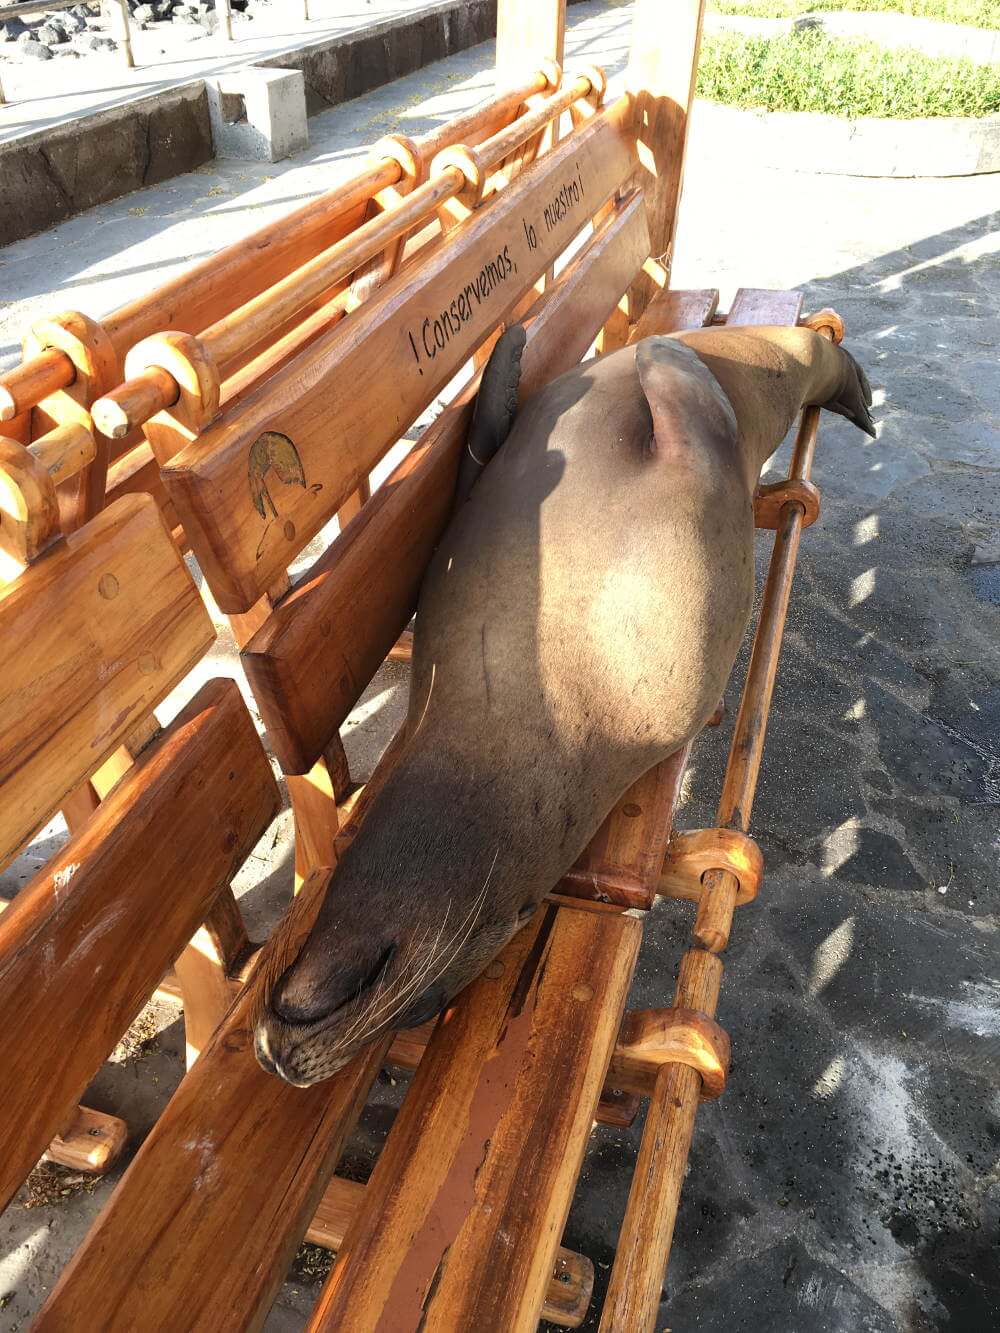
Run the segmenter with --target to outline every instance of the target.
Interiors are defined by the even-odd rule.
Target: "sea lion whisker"
[[[441,953],[447,955],[444,962],[428,983],[424,980],[437,959],[432,957],[422,971],[414,980],[422,984],[433,984],[447,969],[470,937],[486,899],[488,885],[499,854],[498,846],[491,868],[472,908],[462,924],[457,929],[446,947]],[[387,1025],[403,1008],[409,997],[396,993],[401,1002],[387,1016],[379,1018],[379,1026]],[[406,989],[412,989],[412,983]]]
[[[408,967],[418,959],[432,928],[430,925],[424,927],[419,937],[415,940],[400,972],[395,979],[396,989],[386,988],[383,993],[383,983],[388,981],[388,967],[383,973],[379,988],[360,1012],[354,1016],[353,1021],[337,1038],[332,1049],[339,1050],[353,1041],[357,1033],[369,1026],[379,1011],[379,1000],[384,1004],[392,1004],[400,993],[398,987],[403,983]],[[446,925],[451,906],[449,902],[444,920],[439,928],[432,953],[436,950],[440,936]],[[419,972],[406,983],[407,992],[419,983]]]
[[[413,976],[404,982],[406,971],[405,966],[396,980],[396,988],[385,993],[381,1012],[373,1001],[355,1021],[350,1028],[341,1034],[334,1045],[334,1049],[338,1050],[351,1043],[355,1039],[357,1032],[382,1021],[381,1014],[387,1005],[391,1006],[401,999],[408,1000],[414,989],[419,987],[429,965],[418,964],[420,954],[431,927],[426,927],[419,938],[412,945],[406,960],[406,966],[417,965]],[[444,919],[438,929],[437,936],[429,954],[430,961],[436,958],[441,936],[446,926],[451,904],[449,903]],[[400,1011],[398,1005],[394,1012]]]
[[[375,994],[359,1013],[354,1016],[352,1024],[339,1036],[333,1045],[332,1050],[338,1050],[352,1041],[356,1033],[370,1023],[379,999],[391,1004],[394,1000],[398,992],[387,989],[383,995],[381,987],[383,982],[388,979],[388,965],[383,972],[379,990]],[[430,932],[431,926],[426,926],[412,947],[411,956],[415,958],[418,954]],[[396,979],[397,984],[401,981],[411,958],[407,957],[400,975]],[[446,922],[450,908],[449,904],[439,935]]]
[[[362,1028],[366,1039],[371,1036],[375,1029],[386,1025],[405,1008],[415,990],[425,983],[430,971],[442,956],[446,956],[446,961],[431,979],[431,984],[445,971],[469,937],[485,901],[489,876],[476,900],[443,949],[438,945],[447,917],[439,930],[435,945],[427,958],[405,985],[400,986],[387,996],[380,1012],[372,1010],[366,1014],[367,1026]],[[355,1023],[348,1033],[343,1033],[332,1048],[339,1051],[358,1039],[359,1024]],[[419,955],[419,946],[414,946],[410,954],[415,960]],[[390,1012],[385,1012],[387,1005]]]

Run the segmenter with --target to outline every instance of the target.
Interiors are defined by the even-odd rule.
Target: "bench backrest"
[[[0,916],[0,1002],[9,1018],[0,1035],[0,1056],[7,1074],[0,1113],[4,1158],[0,1171],[1,1208],[53,1138],[65,1128],[77,1099],[174,960],[180,955],[277,809],[277,787],[236,684],[216,680],[203,688]],[[204,654],[216,637],[204,604],[152,498],[138,495],[117,502],[62,540],[0,592],[0,831],[0,863],[8,862],[64,802],[103,765]]]
[[[23,363],[0,377],[0,431],[12,444],[31,445],[63,422],[68,398],[87,411],[98,398],[122,382],[126,354],[138,342],[167,328],[195,335],[227,317],[349,235],[388,198],[411,187],[413,171],[418,173],[447,145],[458,142],[474,144],[508,124],[527,100],[546,89],[553,72],[536,67],[511,79],[486,103],[411,140],[397,135],[380,143],[360,170],[319,197],[268,224],[97,321],[73,312],[38,322],[25,338]],[[111,499],[138,489],[147,490],[168,508],[141,431],[132,429],[105,440],[98,431],[93,454],[75,470],[84,472],[85,495],[69,473],[58,480],[67,526],[74,526],[98,509],[106,489]],[[344,312],[332,299],[342,288],[339,283],[319,293],[259,342],[250,342],[230,365],[234,373],[257,360],[238,382],[244,386],[305,345]],[[2,521],[0,517],[0,550],[9,549]]]

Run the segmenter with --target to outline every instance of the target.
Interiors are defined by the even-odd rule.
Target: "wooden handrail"
[[[54,348],[50,348],[9,371],[0,380],[0,422],[10,421],[58,390],[72,384],[76,374],[72,361],[66,353]]]
[[[388,155],[368,163],[359,173],[292,213],[278,219],[173,278],[164,285],[109,314],[101,322],[120,360],[136,342],[164,329],[188,326],[180,311],[203,303],[259,262],[262,256],[280,246],[285,247],[372,200],[378,193],[400,183],[404,172],[399,162]],[[470,111],[413,140],[427,163],[447,144],[458,142],[478,143],[506,126],[528,98],[550,89],[559,72],[552,66],[534,71],[506,87]],[[56,349],[49,349],[0,376],[0,422],[10,421],[44,400],[49,395],[73,383],[76,371],[68,355]]]
[[[434,214],[441,205],[460,194],[469,182],[461,165],[448,164],[439,156],[434,174],[391,207],[372,218],[319,255],[201,332],[199,342],[222,376],[243,355],[284,324],[300,310]],[[179,389],[173,378],[160,368],[141,372],[99,399],[92,408],[98,430],[116,440],[123,437],[177,400]],[[461,150],[485,163],[497,163],[594,88],[594,76],[582,74],[568,88],[545,99],[537,109],[485,141],[477,150]]]

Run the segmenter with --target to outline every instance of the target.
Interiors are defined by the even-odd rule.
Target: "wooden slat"
[[[475,349],[627,176],[632,166],[627,107],[621,102],[597,117],[476,211],[426,262],[400,274],[349,319],[330,331],[170,461],[163,475],[219,607],[228,613],[246,611],[366,477],[385,451],[457,372]],[[281,464],[265,472],[267,446],[256,443],[269,432],[286,437]]]
[[[209,615],[151,497],[133,495],[105,510],[0,593],[0,704],[0,861],[13,853],[74,789],[96,769],[204,653],[215,637]]]
[[[214,1333],[239,1333],[260,1327],[313,1215],[384,1056],[385,1043],[377,1043],[332,1079],[307,1089],[294,1088],[262,1070],[253,1054],[251,1025],[256,996],[252,979],[205,1051],[185,1077],[38,1316],[35,1330],[101,1329],[103,1333],[133,1333],[136,1329],[210,1330]],[[311,876],[298,899],[303,929],[312,921],[331,872]]]
[[[779,325],[796,325],[801,314],[803,299],[802,292],[765,289],[741,288],[737,292],[725,320],[726,326]]]
[[[663,289],[654,296],[627,340],[633,343],[653,334],[662,334],[700,328],[710,323],[718,308],[719,294],[718,289],[683,290]]]
[[[285,773],[307,772],[333,733],[341,725],[412,615],[424,569],[450,515],[458,460],[468,430],[477,383],[473,382],[427,431],[359,515],[247,645],[242,657],[271,740]],[[577,364],[641,262],[648,242],[641,197],[636,196],[611,215],[552,288],[530,326],[522,364],[522,392],[526,395]]]
[[[540,66],[544,60],[553,60],[562,65],[564,57],[566,9],[564,0],[499,0],[497,11],[497,29],[496,60],[498,80],[504,77],[511,78],[527,66]]]
[[[607,1078],[595,1114],[596,1123],[620,1126],[631,1124],[639,1108],[639,1097],[650,1093],[655,1081],[655,1073],[635,1067],[635,1063],[617,1062],[613,1054]],[[395,1034],[388,1052],[386,1064],[397,1068],[413,1071],[419,1066],[433,1035],[436,1019],[413,1029],[403,1030]]]
[[[593,1264],[586,1258],[560,1246],[557,1251],[555,1270],[550,1279],[541,1318],[565,1327],[577,1327],[586,1315],[593,1289],[594,1275]],[[364,1202],[366,1187],[360,1183],[335,1176],[327,1188],[305,1237],[308,1242],[336,1251],[340,1249],[348,1228]]]
[[[63,1130],[82,1091],[209,911],[214,897],[244,860],[279,807],[279,792],[236,683],[218,680],[206,684],[163,736],[144,752],[83,828],[20,893],[0,918],[0,1010],[18,1019],[0,1025],[0,1062],[4,1071],[4,1093],[0,1103],[0,1204],[2,1208],[54,1136]]]
[[[365,1206],[347,1232],[335,1269],[317,1305],[309,1329],[349,1333],[381,1327],[400,1333],[449,1329],[533,1330],[537,1323],[624,1004],[641,934],[639,921],[617,913],[597,914],[548,904],[441,1020],[369,1182]]]
[[[633,99],[639,143],[637,181],[647,194],[653,257],[660,260],[669,275],[681,188],[691,104],[694,96],[705,0],[675,0],[668,6],[661,0],[633,0],[629,64],[626,73],[626,86]],[[629,317],[635,324],[657,288],[645,272],[638,274],[629,294]]]
[[[689,747],[685,747],[644,775],[623,795],[577,863],[559,884],[560,893],[615,903],[621,906],[650,910],[655,899],[674,812],[680,793]]]

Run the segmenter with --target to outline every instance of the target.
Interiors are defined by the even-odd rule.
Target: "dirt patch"
[[[100,1176],[87,1175],[52,1163],[42,1162],[31,1172],[24,1186],[26,1197],[22,1206],[26,1209],[60,1206],[69,1198],[77,1194],[92,1192],[102,1180]]]

